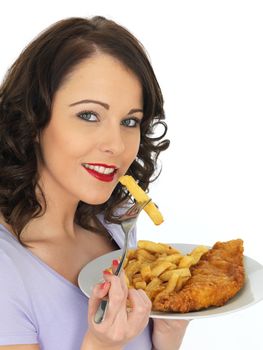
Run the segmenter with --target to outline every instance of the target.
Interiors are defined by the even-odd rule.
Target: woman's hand
[[[154,319],[153,324],[154,324],[153,329],[153,334],[152,338],[153,344],[153,350],[178,350],[181,344],[187,327],[190,321],[184,320],[178,320],[158,319]]]
[[[88,321],[89,327],[81,350],[88,349],[122,349],[126,343],[141,333],[148,323],[151,310],[151,302],[143,290],[128,289],[125,279],[124,271],[119,277],[112,274],[103,273],[105,281],[103,284],[95,286],[89,301]],[[104,320],[99,324],[94,323],[94,316],[102,298],[106,296],[108,293],[109,303]],[[131,308],[131,312],[127,312],[127,300],[129,300]],[[90,347],[93,343],[95,347]]]

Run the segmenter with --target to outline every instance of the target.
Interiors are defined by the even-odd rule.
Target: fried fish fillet
[[[169,294],[159,294],[153,302],[153,310],[158,311],[175,312],[179,312],[183,313],[203,309],[212,306],[222,306],[240,290],[244,284],[245,278],[243,259],[243,242],[240,238],[226,242],[217,242],[208,252],[204,254],[196,265],[191,267],[191,277],[179,292],[172,292]]]

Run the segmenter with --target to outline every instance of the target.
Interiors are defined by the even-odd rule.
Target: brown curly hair
[[[131,165],[127,173],[133,176],[144,190],[148,190],[149,183],[159,176],[157,161],[160,152],[168,148],[169,140],[163,139],[168,129],[164,121],[163,99],[161,91],[145,50],[140,42],[127,30],[113,21],[100,16],[96,16],[90,19],[76,17],[60,20],[41,33],[28,45],[9,69],[0,88],[0,210],[5,220],[12,228],[20,243],[24,245],[20,237],[22,230],[31,219],[43,215],[46,209],[46,203],[43,191],[38,183],[39,179],[37,161],[42,154],[36,139],[49,122],[51,113],[51,107],[53,96],[77,64],[99,51],[115,57],[127,67],[138,77],[143,89],[143,109],[144,115],[141,125],[141,140],[137,158]],[[80,201],[75,214],[75,222],[85,228],[98,232],[105,232],[96,215],[103,211],[107,222],[117,222],[114,212],[124,202],[128,200],[129,193],[118,183],[107,203],[94,206]],[[161,124],[165,129],[159,137],[154,137],[155,127]],[[36,188],[40,191],[44,204],[44,209],[36,198]]]

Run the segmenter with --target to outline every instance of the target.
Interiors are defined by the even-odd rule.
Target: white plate
[[[252,305],[262,300],[263,298],[263,266],[256,261],[250,258],[245,256],[244,261],[246,276],[246,282],[243,288],[231,299],[223,306],[219,307],[212,307],[199,311],[191,312],[183,314],[181,313],[172,313],[152,311],[150,317],[155,318],[178,319],[193,319],[223,315],[243,309]],[[112,260],[121,256],[122,250],[117,250],[100,257],[92,261],[82,268],[78,277],[78,283],[80,288],[86,296],[90,296],[92,291],[93,285],[103,281],[102,271],[111,266]],[[170,244],[179,249],[184,254],[188,253],[198,245],[184,244]]]

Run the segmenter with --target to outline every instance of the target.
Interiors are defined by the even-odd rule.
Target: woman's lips
[[[93,169],[87,168],[84,165],[83,167],[89,174],[93,176],[97,179],[104,182],[109,182],[113,181],[115,175],[117,171],[117,169],[115,169],[115,171],[109,174],[106,174],[100,173],[97,171]]]

